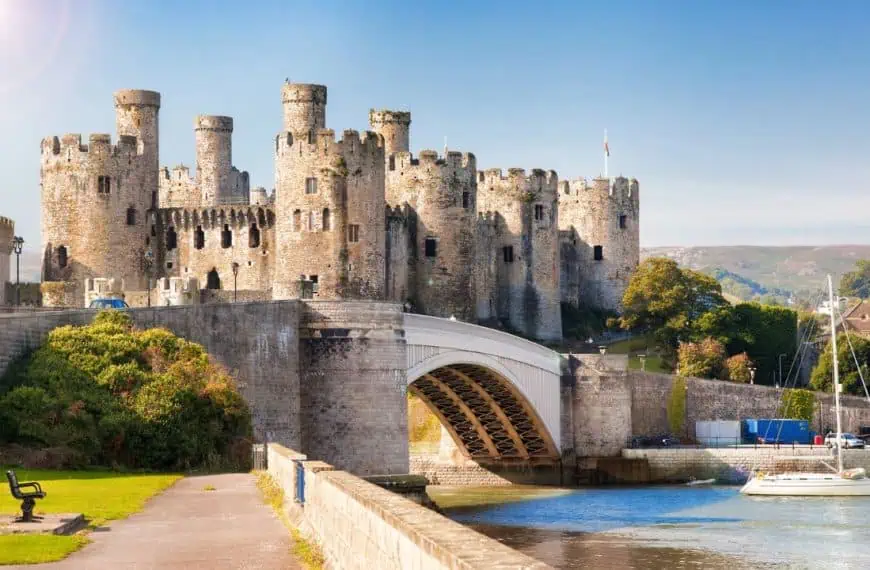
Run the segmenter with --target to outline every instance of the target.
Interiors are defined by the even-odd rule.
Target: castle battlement
[[[293,148],[294,156],[300,153],[314,153],[341,156],[347,159],[351,156],[360,157],[367,155],[375,156],[383,154],[383,137],[374,131],[365,131],[361,133],[355,130],[349,129],[343,131],[341,139],[337,139],[334,129],[317,129],[309,131],[307,138],[304,132],[294,134],[286,130],[275,137],[277,156],[287,155]]]
[[[274,225],[275,217],[273,209],[265,206],[253,206],[249,207],[239,206],[237,207],[194,208],[181,207],[173,208],[161,208],[155,213],[164,227],[172,226],[178,231],[195,229],[198,225],[204,228],[214,228],[227,224],[233,227],[245,227],[255,222],[261,227],[268,228]]]
[[[407,111],[400,111],[384,109],[376,109],[372,108],[369,112],[369,120],[370,124],[383,123],[381,124],[394,123],[407,127],[411,124],[411,113]]]
[[[558,174],[554,170],[532,169],[528,175],[525,169],[519,168],[509,168],[505,177],[501,169],[494,168],[478,172],[478,187],[479,207],[481,211],[489,209],[497,210],[504,205],[502,199],[525,201],[532,199],[546,200],[555,199],[558,192],[559,184]]]
[[[138,150],[138,141],[136,137],[127,135],[118,136],[118,142],[113,144],[111,135],[102,133],[89,135],[88,144],[82,144],[82,134],[67,133],[61,136],[52,136],[44,138],[41,143],[41,149],[44,161],[50,161],[57,156],[65,162],[75,162],[79,163],[87,161],[90,156],[102,157],[109,156],[115,156],[134,157],[140,154]]]
[[[208,130],[220,132],[227,132],[231,133],[233,130],[233,118],[228,116],[200,115],[195,118],[194,125],[195,130]]]
[[[126,89],[116,91],[113,95],[115,107],[134,105],[135,106],[161,107],[161,97],[159,92],[146,90]]]
[[[14,229],[14,221],[9,218],[1,216],[0,217],[0,231],[7,228]]]
[[[472,153],[451,151],[445,156],[441,156],[436,150],[421,150],[416,159],[411,152],[396,152],[390,158],[388,170],[393,171],[413,172],[418,168],[431,168],[432,166],[445,167],[449,170],[465,170],[472,169],[476,171],[476,156]]]
[[[326,105],[327,101],[327,88],[325,85],[313,84],[308,84],[285,82],[282,87],[281,93],[282,95],[282,103],[296,103],[300,102],[311,103],[316,103]]]
[[[190,175],[190,168],[182,163],[171,168],[165,166],[161,167],[160,174],[162,179],[176,181],[193,181],[193,179]]]
[[[592,193],[606,193],[611,196],[638,199],[639,185],[637,178],[628,178],[620,176],[613,178],[604,178],[600,177],[591,179],[582,178],[562,181],[559,185],[559,193],[560,197],[569,196],[582,199],[584,196],[588,196]]]
[[[555,186],[558,182],[558,174],[554,171],[535,168],[527,176],[525,168],[509,168],[506,176],[501,168],[491,168],[482,171],[478,171],[478,183],[495,183],[499,181],[515,181],[520,178],[529,184],[536,185],[541,184],[548,187]]]

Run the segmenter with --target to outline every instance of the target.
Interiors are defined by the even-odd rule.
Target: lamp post
[[[640,361],[642,371],[645,371],[645,368],[646,354],[640,353],[642,354],[638,354],[638,357]]]
[[[750,384],[754,384],[754,380],[755,374],[757,369],[753,366],[749,368],[750,376]]]
[[[601,345],[597,347],[601,355],[605,355],[607,350],[607,348],[605,345]]]
[[[240,265],[236,262],[233,262],[231,268],[232,266],[232,271],[234,278],[234,296],[233,301],[236,302],[237,300],[237,278]]]
[[[145,266],[146,270],[147,282],[146,289],[147,287],[147,305],[150,309],[151,305],[151,270],[153,263],[153,254],[150,249],[145,252],[144,257]]]
[[[778,355],[779,381],[778,383],[781,387],[782,383],[782,362],[781,360],[783,356],[787,356],[787,353],[783,353]]]
[[[12,241],[13,250],[16,256],[16,306],[20,306],[20,255],[22,252],[24,241],[23,237],[15,236]]]

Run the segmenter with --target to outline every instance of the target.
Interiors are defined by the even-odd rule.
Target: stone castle
[[[12,242],[15,235],[14,228],[15,228],[14,221],[6,217],[0,216],[0,306],[4,305],[10,300],[6,298],[6,283],[11,280],[10,263],[10,256],[13,250]]]
[[[622,293],[639,260],[639,182],[625,178],[560,181],[553,170],[494,169],[479,171],[473,153],[420,151],[416,157],[410,152],[410,112],[370,110],[370,132],[344,131],[340,139],[326,125],[327,87],[286,82],[282,87],[283,127],[275,139],[275,191],[250,186],[249,174],[232,166],[232,117],[200,116],[195,119],[196,168],[159,166],[159,92],[125,89],[114,94],[117,140],[106,134],[93,134],[85,145],[80,135],[53,136],[42,140],[41,181],[42,192],[43,300],[45,305],[81,306],[97,296],[122,296],[132,305],[299,298],[342,299],[383,299],[403,303],[408,311],[500,326],[540,340],[561,339],[560,303],[618,311]]]

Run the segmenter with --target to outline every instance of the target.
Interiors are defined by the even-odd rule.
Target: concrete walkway
[[[51,564],[2,567],[29,570],[183,569],[228,569],[302,569],[292,555],[289,532],[271,508],[263,502],[253,474],[224,474],[183,478],[170,488],[147,503],[144,510],[123,520],[110,522],[105,528],[89,533],[92,543],[63,561]],[[202,490],[207,485],[215,487],[215,491]]]

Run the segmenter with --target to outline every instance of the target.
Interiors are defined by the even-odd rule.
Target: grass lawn
[[[648,341],[645,337],[637,337],[621,341],[609,345],[608,352],[614,354],[629,354],[629,368],[641,370],[641,362],[637,354],[646,354],[645,370],[649,372],[666,373],[672,373],[672,371],[662,359],[654,345],[650,345]]]
[[[64,471],[15,469],[20,482],[39,481],[48,496],[38,502],[34,513],[83,513],[91,527],[99,526],[107,521],[122,518],[141,510],[149,498],[167,488],[182,476],[173,474],[127,474],[108,471]],[[88,542],[85,536],[45,536],[1,535],[0,540],[0,564],[47,562],[62,559]],[[0,494],[0,513],[11,514],[19,512],[20,502],[12,498],[7,487]]]

